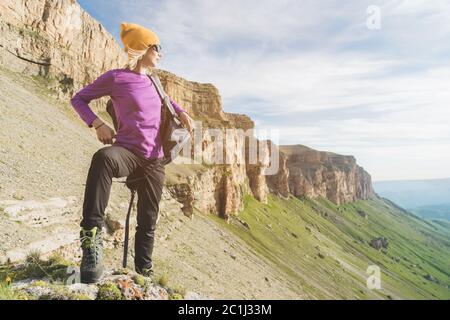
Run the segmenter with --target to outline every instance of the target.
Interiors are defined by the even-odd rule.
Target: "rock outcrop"
[[[378,237],[380,238],[375,238],[370,241],[370,246],[376,249],[377,250],[386,249],[387,251],[389,244],[389,240],[384,237]]]
[[[280,146],[280,150],[287,158],[286,166],[289,171],[289,189],[292,194],[299,197],[306,197],[310,198],[323,197],[327,198],[337,204],[353,201],[357,199],[367,199],[373,192],[370,175],[361,167],[357,165],[354,156],[349,156],[339,155],[334,153],[317,151],[302,145],[293,145],[291,146]]]
[[[192,215],[194,208],[226,217],[243,209],[243,199],[246,194],[250,194],[260,201],[266,202],[269,192],[285,197],[291,194],[300,197],[326,197],[338,204],[359,199],[366,199],[372,191],[370,175],[357,165],[354,157],[316,151],[305,147],[293,146],[275,147],[272,143],[259,155],[258,162],[252,164],[239,150],[249,150],[246,141],[241,139],[240,130],[247,132],[254,128],[254,122],[244,114],[227,113],[223,111],[221,98],[218,89],[211,84],[204,84],[186,80],[166,71],[158,70],[163,85],[170,96],[189,112],[192,117],[202,123],[201,140],[197,146],[193,140],[191,155],[202,153],[202,157],[195,161],[197,169],[192,169],[190,164],[170,165],[180,179],[168,185],[168,190],[183,205],[182,209],[185,215]],[[24,1],[1,0],[0,5],[1,18],[0,23],[0,63],[15,71],[31,76],[39,76],[46,80],[48,87],[56,92],[59,99],[67,103],[74,93],[107,70],[122,67],[126,61],[126,54],[108,31],[87,13],[73,0],[52,1],[48,0]],[[274,150],[279,152],[279,169],[276,175],[265,175],[264,170],[269,166],[267,161]],[[218,132],[234,143],[234,148],[216,149],[216,136]],[[213,160],[220,154],[235,160],[230,164],[216,164]],[[98,112],[105,110],[105,99],[91,102],[93,110]],[[182,170],[174,169],[173,166],[186,167]],[[216,133],[211,133],[210,128],[216,129]]]
[[[54,254],[46,261],[37,256],[29,255],[24,264],[13,264],[3,265],[0,274],[2,278],[6,276],[9,281],[15,281],[8,287],[4,287],[2,294],[10,299],[27,300],[183,300],[204,300],[208,298],[186,289],[172,288],[166,283],[158,283],[153,279],[142,276],[128,269],[119,269],[106,272],[100,281],[94,284],[81,284],[79,271],[74,262],[64,260],[61,256]]]

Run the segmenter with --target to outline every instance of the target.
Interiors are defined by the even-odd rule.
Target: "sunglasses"
[[[155,51],[159,53],[160,53],[162,49],[161,45],[157,44],[155,45],[150,45],[149,47]]]

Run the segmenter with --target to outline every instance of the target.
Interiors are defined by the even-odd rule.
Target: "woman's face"
[[[144,66],[151,67],[156,67],[159,61],[162,56],[162,54],[158,52],[152,47],[153,48],[149,48],[146,53],[143,57],[142,62]]]

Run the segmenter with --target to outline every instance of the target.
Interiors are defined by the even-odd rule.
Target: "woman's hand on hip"
[[[106,124],[104,123],[97,127],[96,131],[98,140],[104,144],[113,144],[113,138],[115,138],[115,131]]]

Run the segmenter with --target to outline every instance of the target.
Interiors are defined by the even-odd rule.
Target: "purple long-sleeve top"
[[[113,145],[122,146],[149,159],[162,158],[164,155],[159,132],[159,128],[161,123],[161,100],[155,87],[147,75],[134,72],[125,68],[123,69],[114,69],[106,72],[100,76],[93,82],[85,87],[75,94],[71,100],[71,104],[84,122],[90,127],[92,127],[92,123],[97,117],[89,106],[90,101],[105,96],[110,96],[113,104],[118,124],[118,130],[116,134],[116,139]],[[172,105],[177,113],[187,112],[170,99]]]

